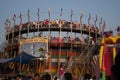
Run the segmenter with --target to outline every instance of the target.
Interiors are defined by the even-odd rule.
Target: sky
[[[13,21],[12,18],[15,13],[17,17],[16,19],[16,23],[19,24],[19,19],[18,17],[20,14],[21,13],[23,17],[23,22],[27,22],[27,13],[28,9],[30,11],[31,21],[37,21],[37,15],[36,15],[38,7],[40,11],[40,19],[43,20],[48,18],[48,9],[50,9],[51,16],[51,20],[58,19],[59,19],[60,11],[62,7],[63,10],[62,15],[62,19],[64,19],[70,21],[70,16],[71,8],[73,11],[73,21],[79,20],[80,15],[82,12],[83,16],[83,23],[87,24],[87,20],[90,12],[91,16],[91,20],[90,23],[93,24],[94,24],[95,17],[97,14],[98,18],[97,25],[99,24],[101,16],[103,21],[104,20],[106,23],[106,30],[108,30],[110,29],[114,31],[114,35],[116,35],[116,31],[115,30],[120,24],[120,4],[120,0],[0,0],[0,34],[0,44],[3,43],[5,34],[4,24],[7,18],[11,19],[11,25],[13,25]]]

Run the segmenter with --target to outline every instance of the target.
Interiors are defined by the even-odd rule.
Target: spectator
[[[39,80],[39,74],[35,74],[34,79],[35,80]]]
[[[65,76],[65,80],[72,80],[72,76],[71,73],[65,73],[64,76]]]
[[[46,73],[43,77],[44,80],[51,80],[51,75],[50,77],[49,73]]]
[[[120,65],[120,53],[118,53],[115,58],[115,63],[116,65]]]
[[[120,80],[120,65],[115,65],[117,64],[113,65],[111,69],[112,75],[111,76],[111,80]]]
[[[54,80],[57,80],[57,76],[55,76]]]
[[[111,71],[112,75],[111,73],[111,80],[120,80],[120,54],[118,53],[115,58],[115,65],[112,66]]]
[[[61,80],[63,79],[64,71],[64,66],[62,65],[60,66],[59,75]]]

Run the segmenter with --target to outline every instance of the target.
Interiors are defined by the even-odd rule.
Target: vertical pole
[[[28,27],[27,34],[27,38],[29,38],[29,32],[30,20],[30,14],[29,16],[30,11],[28,9],[27,17],[28,15],[28,22],[27,29]]]
[[[10,26],[11,24],[10,19],[8,19],[6,20],[8,27],[7,26],[8,34],[8,43],[11,44],[9,40],[11,39],[9,39],[10,35]],[[9,50],[10,50],[10,49],[9,48]]]
[[[21,52],[20,53],[21,48],[21,44],[22,45],[20,41],[19,44],[18,52],[20,56],[20,69],[19,73],[21,74],[22,66],[22,54],[20,54]]]
[[[82,37],[82,20],[83,14],[81,14],[80,19],[80,25],[81,35]]]
[[[82,20],[83,14],[81,14],[80,19],[80,32],[81,30],[80,34],[81,32],[80,38],[82,38]],[[82,41],[80,39],[80,55],[82,52]]]
[[[70,26],[71,30],[71,39],[70,37],[71,41],[71,51],[70,49],[71,53],[70,51],[70,57],[72,53],[72,22],[73,10],[71,10],[71,14],[70,18],[71,24]]]
[[[50,28],[50,9],[48,10],[48,14],[49,26],[49,42],[50,40],[51,35]],[[49,46],[49,48],[50,48],[50,47]]]
[[[20,54],[20,73],[21,75],[22,67],[22,54]]]
[[[14,23],[13,24],[13,38],[14,38],[14,30],[16,19],[15,21],[16,15],[14,13],[13,19]],[[13,41],[12,42],[13,44]],[[13,40],[14,40],[14,39],[13,39]]]
[[[49,29],[48,40],[49,44],[48,42],[48,51],[50,54],[51,56],[50,47],[50,38],[51,40],[50,36],[51,38],[50,26],[50,7],[48,10],[48,15],[49,25]],[[47,62],[49,62],[49,68],[48,66],[49,70],[49,73],[51,73],[50,68],[51,70],[51,59]],[[51,58],[53,57],[48,57]]]
[[[39,36],[39,32],[40,20],[40,15],[39,14],[40,12],[38,7],[37,17],[38,15],[38,26],[37,24],[38,28],[38,38]]]
[[[91,27],[90,22],[91,16],[89,12],[88,22],[89,30],[89,44],[88,42],[89,47],[88,50],[89,52],[90,50],[90,44],[91,46],[90,41],[91,41],[90,38],[90,34],[91,36],[90,31],[91,33],[90,29]],[[88,72],[90,72],[90,68],[89,65],[90,67],[90,62],[87,62],[88,66],[87,64],[88,70]],[[88,61],[90,61],[89,57],[90,55],[90,53],[88,52],[88,57]]]
[[[67,39],[68,37],[68,31],[67,33]]]
[[[94,22],[95,28],[95,32],[96,44],[97,42],[97,33],[96,26],[97,28],[96,24],[97,20],[97,16],[96,14],[96,18]]]
[[[102,16],[99,23],[99,32],[101,36],[101,28],[102,20]]]
[[[59,40],[60,48],[59,53],[58,66],[58,71],[60,69],[61,57],[61,30],[62,24],[61,23],[62,19],[61,21],[62,15],[62,7],[61,9],[60,15],[60,19],[59,22],[60,20],[59,29],[60,27],[59,36]]]
[[[68,44],[68,35],[69,33],[67,31],[67,36],[66,41],[67,39],[67,45],[64,46],[68,46],[69,42]],[[67,51],[67,58],[69,55],[69,48]]]
[[[90,22],[91,16],[89,12],[88,22],[89,30],[89,45],[90,43],[90,34],[91,36],[90,31],[91,33],[90,28],[91,27]]]
[[[51,66],[52,61],[51,57],[52,59],[52,49],[50,49],[48,53],[49,53],[49,59],[48,57],[49,63],[49,70],[51,74],[51,68],[52,64]]]
[[[22,65],[21,62],[21,56],[20,52],[21,48],[20,40],[21,34],[22,22],[22,14],[20,12],[20,20],[19,33],[19,49],[18,53],[20,54],[20,74],[21,72]]]
[[[22,22],[22,14],[20,12],[20,21],[19,32],[19,42],[20,40],[21,34]]]
[[[15,21],[16,15],[14,14],[13,18],[14,24],[13,22],[12,34],[12,45],[11,49],[12,47],[11,54],[14,54],[12,53],[13,51],[14,38],[14,33]],[[13,56],[12,55],[12,57],[13,57]]]

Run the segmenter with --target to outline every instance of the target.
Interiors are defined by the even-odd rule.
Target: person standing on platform
[[[59,72],[60,80],[62,80],[64,75],[64,66],[62,65],[61,64]]]

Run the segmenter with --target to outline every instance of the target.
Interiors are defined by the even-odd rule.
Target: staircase
[[[100,45],[96,44],[92,45],[90,44],[86,44],[88,45],[85,45],[83,50],[81,54],[80,55],[80,56],[73,58],[72,57],[68,60],[65,62],[65,72],[68,72],[72,73],[72,71],[76,64],[78,65],[78,68],[81,64],[85,64],[88,63],[91,58],[92,60],[92,56],[98,54],[99,52]]]

